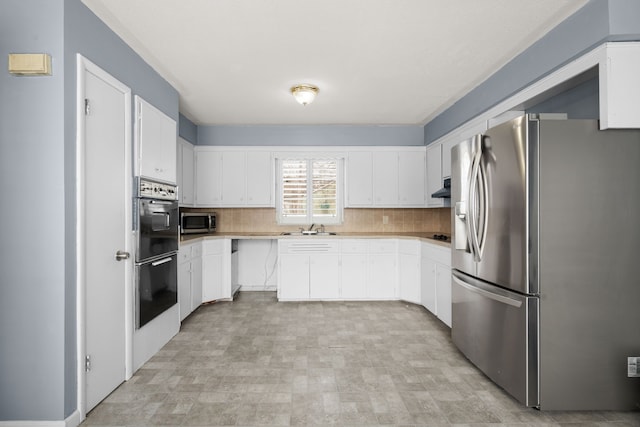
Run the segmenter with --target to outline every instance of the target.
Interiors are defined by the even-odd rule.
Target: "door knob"
[[[118,250],[116,253],[115,258],[118,261],[125,260],[129,258],[130,257],[130,253],[125,251]]]

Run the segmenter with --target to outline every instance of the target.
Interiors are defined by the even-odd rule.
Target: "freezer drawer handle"
[[[453,280],[458,284],[468,290],[482,295],[493,300],[513,306],[518,308],[522,306],[522,302],[518,300],[504,296],[495,294],[491,292],[485,290],[468,284],[463,281],[454,275],[452,275]]]

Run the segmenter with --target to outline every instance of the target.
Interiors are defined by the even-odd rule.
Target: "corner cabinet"
[[[176,122],[159,110],[138,96],[135,96],[135,163],[136,175],[167,182],[175,183],[177,176],[176,168],[177,164],[177,139]]]
[[[195,205],[202,207],[275,207],[274,200],[273,160],[270,151],[258,151],[222,149],[211,147],[195,147]]]

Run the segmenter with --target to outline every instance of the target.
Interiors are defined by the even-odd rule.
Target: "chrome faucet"
[[[313,231],[313,228],[315,224],[314,222],[313,225],[312,223],[308,230],[309,231]]]

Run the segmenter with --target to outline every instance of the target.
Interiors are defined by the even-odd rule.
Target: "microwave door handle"
[[[212,217],[211,215],[207,215],[208,221],[208,231],[211,232],[212,230]]]

